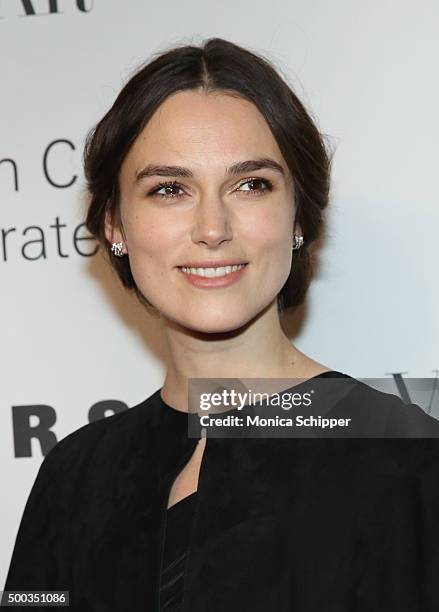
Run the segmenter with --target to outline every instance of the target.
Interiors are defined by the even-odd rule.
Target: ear
[[[126,248],[125,239],[120,229],[114,224],[113,220],[109,211],[107,211],[105,215],[105,234],[107,241],[111,244],[114,242],[122,242],[124,246],[123,247],[123,252],[126,253]]]

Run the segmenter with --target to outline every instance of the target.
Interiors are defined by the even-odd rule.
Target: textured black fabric
[[[404,405],[398,397],[377,391],[341,373],[351,390],[329,410],[331,415],[358,415],[375,430],[377,438],[207,439],[199,477],[197,498],[186,566],[183,610],[190,612],[380,612],[439,612],[439,469],[439,423],[415,405]],[[130,410],[85,426],[60,441],[44,459],[28,500],[19,528],[5,589],[70,590],[70,611],[82,612],[126,611],[158,612],[160,571],[167,502],[171,485],[192,454],[198,441],[187,436],[187,415],[164,404],[158,389],[151,397]],[[383,433],[402,432],[409,427],[428,438],[382,438]],[[312,379],[300,386],[303,392]]]
[[[164,553],[160,581],[160,612],[177,612],[181,609],[183,598],[184,577],[187,549],[189,544],[192,522],[195,510],[196,491],[168,508],[166,517]]]

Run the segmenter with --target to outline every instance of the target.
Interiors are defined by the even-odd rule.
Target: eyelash
[[[178,195],[161,194],[157,193],[160,189],[172,187],[176,188],[183,189],[182,185],[176,181],[160,182],[155,188],[148,193],[149,196],[153,196],[157,197],[161,199],[178,199],[184,196]],[[253,197],[252,194],[256,194],[258,195],[266,191],[272,191],[273,185],[271,181],[258,177],[255,177],[247,179],[238,185],[238,189],[244,185],[251,182],[255,181],[261,182],[266,184],[266,189],[255,189],[245,192],[249,197]]]

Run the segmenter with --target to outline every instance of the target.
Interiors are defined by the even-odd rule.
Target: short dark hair
[[[141,66],[124,86],[109,111],[87,134],[83,159],[87,188],[91,197],[86,217],[86,225],[89,231],[103,246],[123,285],[134,291],[142,303],[150,305],[138,288],[132,274],[128,257],[115,257],[105,235],[105,216],[107,211],[115,223],[120,225],[119,188],[119,169],[135,140],[159,106],[171,94],[185,90],[221,91],[239,96],[253,103],[264,117],[276,141],[294,180],[294,193],[296,208],[294,226],[299,223],[303,231],[304,245],[294,253],[292,271],[277,297],[278,312],[302,304],[312,277],[312,254],[308,248],[321,234],[324,224],[323,212],[329,201],[331,156],[326,146],[323,136],[299,99],[269,60],[238,45],[220,38],[209,38],[201,46],[181,45],[155,55],[151,60]]]

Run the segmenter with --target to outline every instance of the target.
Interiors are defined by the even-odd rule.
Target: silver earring
[[[303,244],[304,240],[303,236],[302,236],[295,234],[293,236],[293,241],[292,250],[296,250],[300,249]]]
[[[123,245],[123,243],[121,242],[114,242],[113,244],[112,242],[111,250],[114,254],[114,255],[118,257],[122,257],[123,255],[122,249]]]

